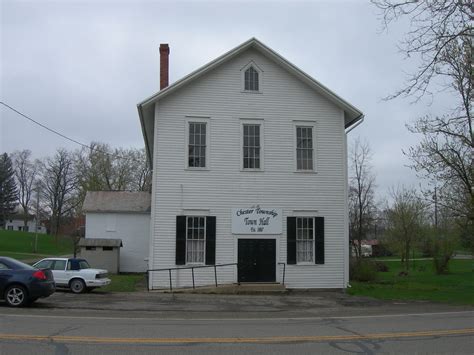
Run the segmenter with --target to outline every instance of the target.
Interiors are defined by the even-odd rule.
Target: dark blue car
[[[4,299],[9,306],[16,307],[24,306],[33,302],[40,298],[49,296],[55,292],[55,284],[52,272],[49,270],[40,270],[17,260],[7,257],[0,257],[0,299]]]

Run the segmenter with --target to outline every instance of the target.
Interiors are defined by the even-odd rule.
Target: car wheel
[[[8,287],[5,293],[5,299],[8,305],[12,307],[20,307],[26,304],[28,300],[27,296],[27,292],[25,288],[23,286],[17,285],[13,285]]]
[[[73,293],[78,293],[76,294],[83,293],[86,289],[85,282],[80,279],[73,279],[70,283],[70,288]]]

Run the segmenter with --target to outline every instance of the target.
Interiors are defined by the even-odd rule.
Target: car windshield
[[[90,266],[87,261],[83,260],[80,260],[79,263],[79,268],[82,269],[86,269],[90,268]]]
[[[10,258],[6,258],[5,261],[12,269],[21,270],[28,270],[35,269],[35,268],[27,264],[17,260]]]

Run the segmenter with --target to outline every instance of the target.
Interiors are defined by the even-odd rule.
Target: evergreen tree
[[[16,206],[17,202],[17,189],[11,160],[7,153],[3,153],[0,157],[0,227],[4,228],[6,220],[9,214],[13,212]]]

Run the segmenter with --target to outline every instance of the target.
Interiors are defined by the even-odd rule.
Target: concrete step
[[[241,284],[232,284],[218,285],[218,287],[212,286],[204,286],[196,287],[195,289],[191,288],[181,288],[173,289],[173,291],[165,290],[161,290],[157,292],[172,293],[185,293],[208,294],[245,294],[249,295],[254,294],[282,294],[287,293],[287,289],[284,285],[277,283],[243,283]]]

